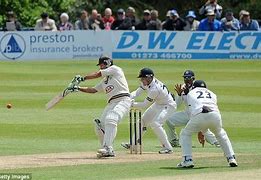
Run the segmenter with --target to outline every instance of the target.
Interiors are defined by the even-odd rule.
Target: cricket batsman
[[[147,92],[147,98],[142,102],[133,102],[132,108],[137,109],[143,109],[149,107],[144,113],[141,118],[142,122],[142,126],[145,127],[150,126],[156,135],[162,145],[162,149],[158,152],[161,154],[169,154],[173,152],[173,148],[169,142],[165,131],[163,127],[164,122],[176,111],[176,104],[171,93],[170,93],[165,85],[160,81],[154,77],[154,73],[151,69],[147,68],[140,69],[139,77],[142,85],[135,91],[131,93],[131,98],[134,99],[139,96],[145,91]],[[122,143],[122,146],[128,149],[130,145],[127,143]],[[143,132],[146,128],[142,128]]]
[[[180,141],[182,150],[182,154],[183,160],[176,167],[183,168],[193,168],[194,166],[192,155],[192,142],[191,138],[192,134],[201,131],[204,133],[209,129],[214,133],[218,140],[230,167],[237,167],[238,165],[235,159],[235,154],[232,147],[231,143],[225,130],[223,129],[221,115],[219,109],[217,105],[217,97],[212,91],[208,90],[205,82],[201,80],[196,80],[193,84],[192,89],[187,95],[188,110],[189,116],[189,121],[185,127],[185,128],[181,130],[180,137]]]
[[[96,129],[96,133],[101,143],[102,148],[98,149],[97,156],[98,158],[107,157],[114,157],[115,155],[113,148],[113,142],[116,136],[117,132],[117,126],[123,118],[129,111],[131,106],[131,102],[129,90],[128,86],[123,70],[119,67],[113,64],[113,60],[109,57],[105,56],[100,56],[97,66],[101,67],[99,71],[92,73],[83,77],[78,75],[73,79],[77,79],[76,83],[71,83],[68,88],[74,91],[80,91],[86,93],[90,93],[105,92],[107,96],[108,103],[103,112],[99,120],[95,120]],[[99,78],[102,77],[102,80],[94,87],[83,87],[77,86],[80,82],[97,78]]]

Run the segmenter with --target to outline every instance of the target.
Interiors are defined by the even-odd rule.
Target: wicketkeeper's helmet
[[[202,80],[198,80],[194,81],[194,82],[192,86],[192,90],[193,89],[197,87],[207,88],[207,87],[206,83]]]
[[[138,78],[145,77],[153,77],[154,75],[153,71],[149,68],[144,68],[140,70]]]
[[[113,65],[113,61],[110,57],[106,56],[102,56],[104,55],[100,56],[97,66],[99,66],[101,64],[105,64],[107,68],[108,67]]]

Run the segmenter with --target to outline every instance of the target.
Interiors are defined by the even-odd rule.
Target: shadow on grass
[[[180,171],[184,170],[188,170],[186,171],[190,170],[194,170],[209,169],[213,169],[220,168],[221,169],[225,167],[223,166],[210,166],[208,167],[199,167],[189,168],[185,168],[171,167],[160,167],[160,169],[171,170],[182,170]]]

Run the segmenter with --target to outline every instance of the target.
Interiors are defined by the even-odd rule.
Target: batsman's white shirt
[[[219,110],[217,104],[217,98],[215,94],[211,91],[205,88],[195,88],[189,92],[187,96],[187,100],[189,111],[189,116],[192,117],[202,112],[203,105],[204,106],[206,106],[211,109],[211,110],[219,113]]]
[[[126,78],[125,77],[123,70],[119,67],[115,65],[113,65],[109,67],[100,71],[102,75],[103,78],[100,83],[95,86],[94,88],[99,92],[103,91],[106,93],[108,101],[114,96],[117,95],[125,93],[129,94],[129,90]]]

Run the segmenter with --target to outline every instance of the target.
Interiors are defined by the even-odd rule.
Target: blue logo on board
[[[5,34],[7,35],[3,36],[0,42],[0,50],[3,56],[7,58],[7,59],[11,59],[14,60],[20,58],[24,53],[26,48],[25,41],[21,35],[15,33],[11,33],[9,34]]]

